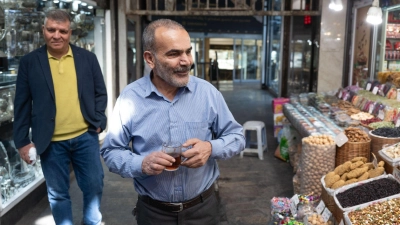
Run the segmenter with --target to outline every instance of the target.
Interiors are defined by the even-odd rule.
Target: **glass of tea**
[[[164,169],[167,171],[174,171],[178,169],[181,163],[181,160],[182,146],[180,143],[176,142],[170,142],[166,143],[163,143],[162,149],[162,153],[163,152],[175,158],[175,162],[170,166],[168,166]]]

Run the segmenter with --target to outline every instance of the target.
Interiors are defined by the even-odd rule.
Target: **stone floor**
[[[217,182],[218,189],[217,194],[220,204],[220,215],[221,225],[264,225],[270,222],[270,199],[275,196],[286,197],[291,197],[293,193],[292,179],[293,175],[292,168],[289,164],[274,157],[274,152],[277,146],[277,141],[273,136],[272,97],[266,90],[262,90],[259,83],[245,84],[240,84],[229,82],[220,82],[219,88],[237,121],[242,124],[250,120],[259,120],[265,122],[267,133],[268,150],[264,152],[264,160],[259,160],[256,154],[247,154],[242,158],[236,156],[228,160],[218,160],[221,175]],[[132,180],[122,178],[118,175],[108,172],[107,167],[103,167],[105,173],[103,197],[101,208],[103,215],[103,225],[137,224],[131,213],[135,204],[137,195],[133,187]],[[31,211],[22,213],[23,215],[16,225],[54,225],[47,198],[43,198]],[[72,173],[70,190],[74,217],[74,224],[80,224],[82,216],[82,196]]]

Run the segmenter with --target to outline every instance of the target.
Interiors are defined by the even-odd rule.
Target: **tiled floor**
[[[260,89],[260,84],[233,84],[229,82],[225,83],[221,82],[219,88],[237,121],[242,124],[250,120],[259,120],[265,122],[267,133],[268,151],[264,151],[264,160],[259,160],[256,154],[247,154],[242,158],[236,156],[228,160],[218,162],[221,171],[221,175],[217,182],[218,190],[217,195],[220,201],[220,211],[221,225],[263,225],[268,224],[270,217],[270,199],[275,196],[291,197],[293,193],[292,179],[293,175],[292,168],[289,164],[275,158],[273,154],[277,146],[277,142],[273,135],[272,107],[271,106],[272,98],[266,90]],[[104,165],[105,176],[104,181],[105,185],[101,209],[103,214],[103,225],[123,225],[128,224],[137,225],[131,213],[136,201],[137,195],[133,187],[132,180],[122,178],[118,175],[109,172]],[[16,225],[49,225],[54,224],[46,197],[31,211],[26,213]],[[82,216],[82,206],[81,193],[72,175],[71,186],[70,190],[75,224],[80,224]]]

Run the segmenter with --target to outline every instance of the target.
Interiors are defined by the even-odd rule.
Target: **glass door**
[[[268,21],[268,32],[267,43],[269,43],[268,49],[270,49],[267,55],[267,85],[269,89],[273,92],[278,95],[280,94],[280,87],[281,65],[280,67],[281,61],[281,32],[282,28],[281,24],[282,18],[281,16],[271,16]]]
[[[234,69],[233,73],[234,81],[260,81],[261,77],[261,56],[262,40],[250,39],[235,39],[233,48],[235,61],[234,64]]]

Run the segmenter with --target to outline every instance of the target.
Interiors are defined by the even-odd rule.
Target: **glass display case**
[[[400,5],[396,6],[392,6],[391,8],[384,9],[384,22],[382,23],[382,27],[381,38],[383,47],[380,54],[383,56],[380,64],[379,71],[385,72],[386,71],[400,71]]]

